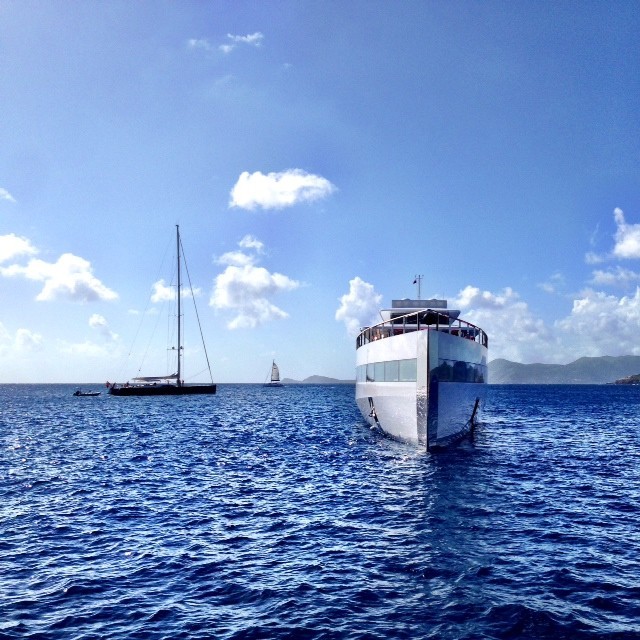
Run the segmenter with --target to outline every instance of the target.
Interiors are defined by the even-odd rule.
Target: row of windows
[[[365,364],[356,367],[356,382],[415,382],[417,378],[417,359],[405,359]],[[487,365],[440,359],[439,364],[431,373],[432,379],[445,382],[465,382],[482,383],[487,381]]]
[[[361,365],[356,368],[356,378],[358,382],[415,382],[417,374],[417,363],[416,359],[405,359],[382,362],[372,363],[365,365]]]
[[[483,383],[487,381],[487,366],[478,364],[461,361],[446,360],[440,359],[439,366],[432,370],[431,375],[433,380],[436,375],[439,381],[452,382],[462,382]]]

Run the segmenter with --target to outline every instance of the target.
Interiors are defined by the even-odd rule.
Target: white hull
[[[432,449],[446,445],[468,432],[482,409],[486,391],[488,350],[485,341],[461,337],[434,327],[425,328],[396,335],[385,335],[383,339],[372,339],[358,347],[356,354],[356,401],[363,416],[368,423],[381,429],[392,437]],[[396,374],[396,360],[399,364],[399,375]]]

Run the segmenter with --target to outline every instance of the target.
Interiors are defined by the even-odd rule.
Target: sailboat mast
[[[181,386],[181,275],[180,244],[179,225],[176,225],[177,267],[177,340],[178,344],[177,375],[177,385]]]

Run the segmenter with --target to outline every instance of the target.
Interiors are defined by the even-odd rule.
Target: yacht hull
[[[167,396],[190,395],[212,395],[216,394],[216,384],[211,385],[197,385],[187,386],[167,385],[148,385],[116,387],[110,387],[108,393],[115,396]]]
[[[467,434],[479,418],[484,404],[486,392],[488,348],[480,342],[430,328],[370,341],[358,347],[356,354],[356,402],[366,421],[391,436],[404,441],[423,445],[430,451],[449,445]]]

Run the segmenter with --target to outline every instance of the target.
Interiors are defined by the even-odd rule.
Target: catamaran
[[[181,275],[181,268],[184,256],[180,235],[179,226],[176,224],[177,287],[177,345],[170,349],[176,353],[176,371],[170,374],[157,376],[139,376],[124,384],[120,384],[107,382],[108,394],[116,396],[143,396],[216,394],[216,385],[213,381],[204,339],[202,343],[211,380],[211,384],[185,384],[183,377],[183,359],[181,293],[182,288]],[[191,290],[192,297],[195,306],[195,299]],[[200,325],[196,306],[195,311]]]
[[[391,308],[380,311],[382,322],[362,329],[356,340],[356,402],[366,422],[395,438],[424,446],[429,450],[445,447],[472,431],[479,418],[486,394],[488,361],[488,336],[482,329],[459,318],[460,311],[448,309],[446,299],[417,299],[393,300]]]

